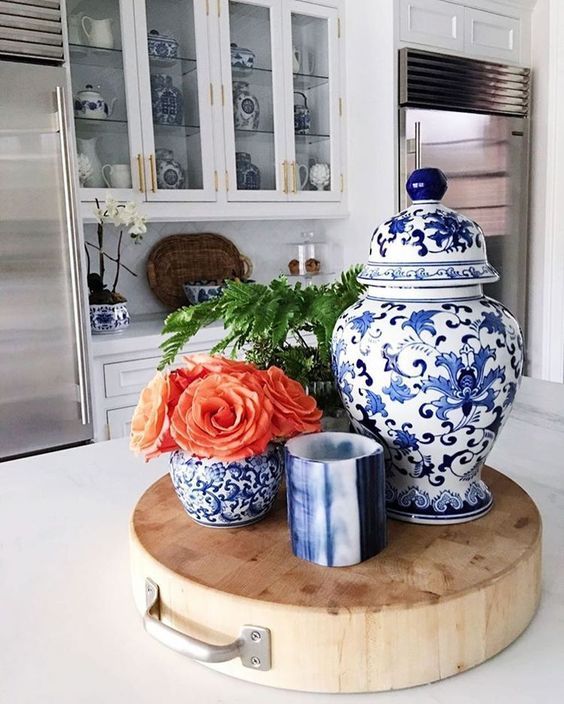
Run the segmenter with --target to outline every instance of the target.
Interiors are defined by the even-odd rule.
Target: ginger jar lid
[[[361,283],[373,286],[390,286],[408,288],[421,288],[463,286],[496,282],[500,277],[487,260],[484,232],[478,224],[461,214],[443,205],[440,201],[447,189],[447,179],[443,172],[436,168],[422,168],[412,172],[406,183],[406,189],[412,201],[412,205],[386,221],[378,227],[372,236],[369,259],[358,278]]]

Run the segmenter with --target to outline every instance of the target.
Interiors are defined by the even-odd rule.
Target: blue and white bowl
[[[279,488],[283,472],[282,452],[279,445],[270,444],[264,453],[240,460],[229,462],[214,458],[204,459],[193,456],[180,450],[173,452],[170,457],[170,474],[175,491],[187,514],[199,524],[210,527],[238,527],[252,524],[263,518],[272,507]]]
[[[188,282],[183,285],[184,292],[187,299],[192,305],[208,301],[214,298],[221,296],[225,288],[225,284],[214,281],[203,280],[199,281]]]
[[[92,334],[109,334],[121,332],[129,326],[130,318],[126,302],[112,304],[92,304],[89,306],[90,310],[90,323]]]
[[[287,442],[285,452],[288,516],[293,552],[297,557],[325,566],[345,566],[357,564],[374,556],[386,547],[387,537],[383,451],[381,445],[372,439],[351,433],[328,432],[295,437]]]

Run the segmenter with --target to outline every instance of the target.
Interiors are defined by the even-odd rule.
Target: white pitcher
[[[111,18],[99,19],[94,19],[86,15],[81,20],[82,27],[87,38],[89,45],[104,48],[110,49],[114,47],[114,38],[112,28],[113,21]]]
[[[102,173],[102,165],[96,150],[97,141],[97,137],[87,139],[77,138],[77,143],[78,153],[86,156],[89,160],[92,169],[92,173],[86,180],[84,185],[88,188],[103,188],[105,184]]]
[[[127,164],[105,164],[102,168],[102,175],[105,183],[108,188],[132,188],[132,183],[130,166]]]

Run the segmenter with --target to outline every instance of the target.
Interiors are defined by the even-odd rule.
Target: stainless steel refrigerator
[[[528,218],[529,120],[529,69],[406,48],[399,51],[399,145],[400,207],[406,207],[405,178],[416,165],[440,167],[448,177],[449,187],[443,203],[447,206],[460,211],[477,222],[484,229],[489,260],[502,276],[499,282],[485,286],[484,291],[510,308],[524,327],[526,317],[526,294]]]
[[[63,53],[59,2],[52,0],[34,0],[34,4],[2,2],[0,18],[0,459],[87,442],[92,438],[87,348],[86,307],[80,257],[80,234],[66,95],[67,75],[62,65]]]

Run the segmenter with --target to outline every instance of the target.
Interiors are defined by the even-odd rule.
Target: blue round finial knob
[[[437,168],[421,168],[413,171],[407,180],[406,185],[406,189],[412,201],[440,201],[448,189],[447,179],[443,171]]]

